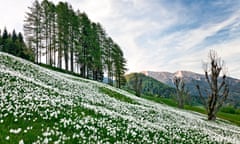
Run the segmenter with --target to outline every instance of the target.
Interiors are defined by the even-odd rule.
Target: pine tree
[[[98,63],[96,63],[97,67],[95,74],[95,76],[96,80],[101,81],[103,81],[104,73],[103,71],[105,66],[104,67],[105,57],[106,39],[106,33],[105,31],[100,24],[101,23],[96,23],[94,27],[95,27],[95,33],[97,40],[97,46],[98,52],[96,57],[98,57],[94,60]]]
[[[76,46],[77,45],[79,44],[78,37],[80,34],[80,27],[79,29],[80,25],[79,18],[72,8],[71,6],[69,9],[69,19],[70,17],[69,23],[70,21],[69,30],[70,34],[69,35],[69,39],[70,45],[69,43],[70,51],[70,68],[71,72],[74,72],[74,53],[76,50],[77,49]]]
[[[36,0],[33,3],[32,7],[29,7],[30,12],[26,13],[26,17],[24,25],[24,33],[28,42],[28,47],[30,47],[34,50],[35,56],[35,62],[37,63],[41,63],[41,51],[42,45],[41,41],[42,37],[42,28],[41,17],[42,11],[40,3]]]
[[[91,66],[92,74],[92,78],[93,80],[97,80],[98,78],[98,73],[101,69],[102,67],[101,58],[101,54],[100,43],[98,33],[97,25],[96,23],[92,23],[91,38],[92,39],[91,46],[91,55],[90,53],[92,61]]]
[[[13,30],[12,35],[12,41],[15,42],[16,42],[16,41],[18,38],[15,30]]]
[[[106,43],[105,54],[106,59],[105,57],[105,62],[107,70],[108,82],[109,85],[113,85],[113,49],[114,43],[113,41],[110,37],[106,39]]]
[[[53,62],[55,59],[56,58],[52,56],[55,55],[56,47],[56,10],[55,5],[51,2],[47,1],[49,0],[45,0],[41,2],[42,12],[42,17],[43,33],[43,37],[45,52],[46,60],[46,64],[53,66]]]
[[[19,32],[17,37],[17,41],[18,45],[17,43],[19,51],[19,52],[18,56],[27,60],[34,61],[34,53],[31,48],[27,47],[24,41],[24,40],[23,36],[21,32]]]
[[[57,6],[57,25],[58,37],[57,35],[58,41],[57,39],[58,43],[58,67],[61,68],[62,68],[62,64],[63,48],[63,40],[64,42],[63,34],[62,32],[64,28],[63,24],[62,24],[64,20],[63,19],[65,18],[62,18],[62,5],[64,5],[64,3],[60,2]]]
[[[91,23],[86,14],[84,13],[83,12],[80,16],[81,32],[81,48],[82,50],[81,55],[82,53],[81,58],[81,73],[82,77],[86,78],[88,75],[89,77],[88,70],[91,63],[90,56],[90,48],[91,38],[90,40],[91,32]]]
[[[43,40],[42,38],[43,42],[43,47],[45,50],[44,54],[46,57],[46,64],[50,64],[49,59],[49,40],[50,36],[49,31],[50,23],[49,25],[50,21],[49,8],[49,4],[48,0],[43,0],[41,4],[42,12],[42,30]]]
[[[2,50],[3,52],[7,52],[7,42],[9,38],[8,32],[5,26],[2,36]]]
[[[12,33],[10,37],[9,35],[7,47],[6,53],[7,52],[16,56],[19,56],[20,51],[19,46],[17,42],[17,40],[18,38],[15,30],[14,29]]]
[[[55,53],[56,55],[56,50],[57,40],[56,42],[57,37],[55,36],[57,36],[56,31],[57,33],[56,28],[56,9],[55,5],[51,2],[49,2],[49,13],[50,21],[49,26],[50,24],[49,29],[50,36],[49,43],[49,59],[50,59],[49,61],[51,66],[55,65],[55,60],[56,58]]]
[[[60,2],[57,6],[57,14],[58,32],[58,40],[59,44],[58,55],[58,64],[59,68],[62,68],[62,57],[64,54],[65,69],[68,70],[69,52],[69,11],[68,4],[66,3]]]
[[[2,47],[4,48],[4,52],[20,57],[24,58],[25,59],[33,61],[33,52],[28,49],[27,48],[25,42],[24,42],[22,34],[20,33],[17,35],[15,30],[13,30],[12,34],[8,34],[8,32],[6,28],[4,30],[3,36],[0,36],[1,46]],[[2,39],[4,39],[4,42],[2,42]]]
[[[82,77],[102,81],[104,72],[102,71],[107,71],[109,84],[113,85],[114,76],[117,80],[117,87],[120,87],[121,83],[124,82],[124,77],[126,61],[121,50],[109,36],[108,38],[106,33],[100,24],[92,22],[85,13],[80,13],[80,11],[75,12],[71,6],[65,2],[59,2],[56,6],[47,0],[43,0],[40,5],[38,1],[36,0],[30,8],[30,12],[27,13],[24,28],[28,47],[34,49],[35,55],[35,62],[41,62],[41,55],[43,51],[46,58],[46,64],[57,66],[62,69],[65,64],[65,69],[74,72],[75,70],[80,73]]]
[[[126,61],[123,56],[123,53],[120,47],[116,44],[115,43],[113,49],[113,53],[114,69],[115,79],[116,83],[116,87],[121,88],[121,84],[122,86],[126,81],[124,75],[126,70],[125,65],[126,67]]]
[[[75,41],[74,56],[76,58],[74,58],[76,65],[76,69],[77,73],[81,74],[81,65],[83,60],[82,57],[82,31],[81,21],[80,18],[81,20],[81,15],[82,15],[79,10],[76,13],[76,17],[78,25],[77,23],[77,30],[75,32]]]

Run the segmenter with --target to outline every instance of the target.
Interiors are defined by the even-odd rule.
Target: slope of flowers
[[[0,143],[97,143],[197,143],[240,143],[240,128],[222,121],[212,122],[206,121],[205,117],[200,114],[188,112],[152,102],[139,98],[124,91],[111,87],[107,85],[56,72],[42,68],[27,61],[14,57],[4,53],[0,53]],[[112,96],[111,92],[127,98],[126,100]],[[111,93],[104,93],[106,91]]]

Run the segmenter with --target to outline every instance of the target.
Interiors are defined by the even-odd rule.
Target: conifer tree
[[[7,52],[7,45],[6,47],[9,37],[8,32],[5,26],[2,36],[2,50],[3,52]]]
[[[105,55],[106,59],[105,63],[107,68],[108,84],[111,85],[113,85],[113,49],[114,43],[113,41],[110,37],[106,39],[106,46]]]
[[[105,30],[103,28],[100,23],[97,23],[96,28],[97,30],[98,40],[100,52],[100,55],[99,68],[97,73],[98,81],[103,81],[104,73],[105,72],[103,72],[106,67],[104,63],[106,62],[106,46],[107,48],[106,39],[107,39]]]
[[[80,16],[81,32],[81,43],[82,55],[81,62],[82,60],[81,65],[82,65],[81,68],[81,73],[82,77],[87,78],[85,77],[89,76],[88,71],[89,67],[91,64],[90,56],[90,52],[91,46],[90,48],[91,38],[90,40],[91,34],[91,24],[90,20],[89,20],[87,15],[84,13],[83,12]]]
[[[66,2],[60,2],[56,5],[55,5],[47,0],[43,0],[40,5],[37,0],[35,0],[33,4],[29,9],[30,11],[26,14],[26,18],[24,26],[24,30],[28,46],[34,50],[35,54],[35,62],[41,62],[42,53],[46,58],[46,64],[53,66],[54,65],[62,69],[65,64],[65,70],[75,71],[80,73],[82,77],[102,81],[103,79],[104,70],[107,72],[109,85],[113,85],[113,81],[114,77],[117,78],[117,87],[120,87],[122,80],[124,76],[126,60],[123,58],[123,54],[119,46],[114,49],[115,43],[106,33],[100,24],[92,22],[88,17],[86,13],[82,13],[79,11],[75,12],[72,7]]]
[[[26,13],[26,18],[24,21],[24,33],[28,42],[28,47],[30,47],[34,50],[35,56],[35,62],[38,63],[40,62],[41,64],[41,51],[42,45],[41,47],[42,31],[42,25],[41,21],[42,9],[40,3],[39,4],[38,0],[35,0],[33,3],[32,7],[29,7],[29,12]]]
[[[123,56],[123,53],[120,47],[116,44],[115,43],[113,49],[113,53],[114,69],[115,79],[116,83],[116,87],[121,88],[121,85],[123,85],[125,81],[125,79],[124,74],[126,70],[125,65],[126,67],[126,61]]]
[[[15,30],[13,30],[12,35],[12,41],[15,42],[16,42],[18,38]]]
[[[49,32],[50,37],[49,40],[49,57],[50,57],[49,61],[51,66],[55,65],[56,59],[56,49],[57,43],[56,38],[57,40],[57,35],[56,24],[57,26],[56,19],[56,9],[55,5],[51,2],[49,2],[49,15],[50,15]]]
[[[2,51],[13,55],[16,56],[29,60],[33,61],[34,55],[32,51],[27,48],[25,42],[24,42],[22,34],[20,32],[17,36],[17,34],[15,30],[13,30],[12,34],[8,34],[8,32],[6,28],[4,30],[3,36],[0,36],[1,45],[0,43],[1,50],[4,49],[4,51]],[[2,39],[4,39],[4,42],[2,42]]]
[[[82,15],[79,10],[76,13],[76,17],[78,25],[77,30],[75,32],[76,36],[75,34],[75,40],[74,55],[74,60],[76,64],[76,69],[77,73],[81,74],[82,76],[81,71],[81,67],[83,59],[82,58],[82,32],[81,20],[80,20],[82,16],[80,15]]]
[[[44,54],[46,57],[46,64],[50,64],[49,59],[49,40],[50,36],[49,31],[50,27],[49,22],[50,24],[49,6],[49,2],[47,0],[43,0],[41,4],[42,10],[42,25],[43,41],[43,47],[45,50]]]
[[[73,73],[74,69],[74,59],[76,58],[74,58],[77,47],[77,45],[79,45],[78,37],[80,37],[80,20],[77,14],[72,8],[73,7],[69,7],[69,16],[70,20],[69,31],[69,39],[70,55],[70,69]]]

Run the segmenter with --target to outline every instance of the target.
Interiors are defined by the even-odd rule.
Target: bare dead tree
[[[222,106],[223,104],[226,100],[228,96],[229,92],[229,85],[227,82],[227,78],[226,74],[227,70],[225,66],[224,61],[219,57],[218,56],[216,51],[214,50],[210,50],[209,54],[210,62],[210,67],[208,63],[203,63],[203,68],[205,73],[205,77],[209,87],[209,89],[205,89],[205,90],[207,94],[207,99],[203,96],[202,91],[202,90],[198,84],[196,86],[197,89],[200,97],[202,101],[205,106],[208,116],[208,120],[214,120],[216,119],[216,115],[219,110]],[[221,72],[223,73],[222,79],[220,82],[220,76]]]
[[[136,96],[140,96],[139,97],[141,96],[142,86],[142,79],[140,75],[140,74],[135,73],[134,76],[135,77],[134,82],[134,88]]]
[[[188,93],[186,89],[185,88],[185,84],[182,77],[178,77],[176,75],[173,79],[173,82],[176,88],[177,98],[178,107],[180,108],[184,108],[184,105],[186,100],[188,96]]]

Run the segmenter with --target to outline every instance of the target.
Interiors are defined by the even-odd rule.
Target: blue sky
[[[228,68],[228,75],[235,77],[240,78],[240,1],[236,0],[213,1],[209,0],[121,0],[69,0],[68,2],[72,4],[75,9],[79,9],[86,12],[93,21],[101,23],[107,32],[122,48],[128,63],[129,72],[149,70],[156,71],[165,71],[174,72],[180,70],[187,70],[200,73],[203,73],[202,66],[202,62],[207,60],[208,53],[210,49],[215,49],[225,62]],[[1,16],[0,26],[1,30],[5,25],[10,29],[16,28],[18,31],[22,31],[22,26],[25,12],[27,11],[27,6],[31,6],[31,0],[23,0],[19,1],[13,0],[0,0],[0,18]],[[60,0],[52,0],[57,3]],[[7,11],[9,15],[5,15]]]

